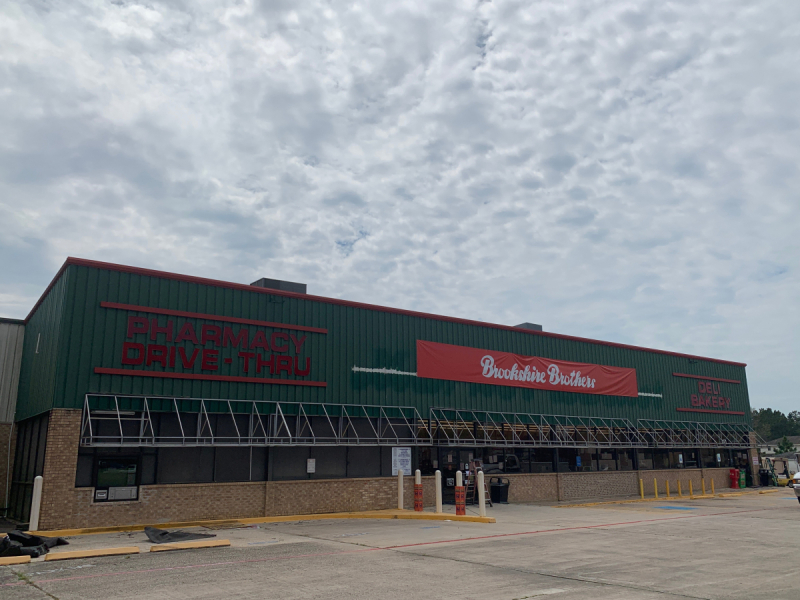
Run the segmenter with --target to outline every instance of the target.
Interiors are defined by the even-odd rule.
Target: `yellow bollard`
[[[677,481],[678,496],[681,497],[682,497],[681,484],[680,480]]]
[[[715,489],[714,480],[712,477],[711,482],[711,490],[712,496],[715,495]]]
[[[658,479],[654,478],[654,496],[657,500],[658,497],[657,480]]]
[[[666,497],[669,498],[670,498],[670,494],[669,481],[667,480],[665,481],[666,493]]]
[[[692,498],[693,498],[693,494],[692,483],[690,479],[689,482],[689,497]]]
[[[640,495],[641,499],[644,499],[643,482],[643,481],[640,477],[639,483],[640,491]]]
[[[704,478],[701,478],[702,492],[703,496],[707,495],[706,494],[706,491],[705,482]]]

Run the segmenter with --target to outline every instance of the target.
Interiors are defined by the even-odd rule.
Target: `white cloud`
[[[505,323],[542,322],[547,330],[746,361],[753,405],[797,410],[798,301],[800,109],[799,42],[794,33],[800,10],[794,3],[733,1],[681,2],[430,2],[104,2],[74,1],[0,6],[0,222],[0,313],[23,317],[67,254],[247,282],[265,276],[306,282],[313,293]]]

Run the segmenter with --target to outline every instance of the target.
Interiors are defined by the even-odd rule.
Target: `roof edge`
[[[257,287],[249,285],[149,269],[72,257],[68,257],[23,322],[27,323],[68,266],[74,265],[161,278],[191,283],[287,297],[403,315],[474,326],[479,326],[520,333],[626,349],[649,352],[678,357],[705,361],[742,367],[747,367],[746,363],[725,360],[606,341],[541,331],[521,329],[517,327],[402,309],[332,298]]]
[[[11,318],[4,317],[0,317],[0,323],[12,324],[21,325],[25,325],[27,320]]]

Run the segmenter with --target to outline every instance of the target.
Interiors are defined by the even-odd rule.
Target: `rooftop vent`
[[[250,284],[253,286],[290,292],[302,294],[307,294],[307,288],[306,284],[273,279],[266,278],[262,278]]]
[[[526,322],[514,326],[517,328],[535,331],[543,331],[542,325]]]

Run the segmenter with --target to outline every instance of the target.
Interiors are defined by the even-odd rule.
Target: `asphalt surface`
[[[800,553],[800,504],[788,489],[773,494],[674,502],[670,501],[563,508],[546,505],[506,505],[488,509],[498,522],[493,524],[390,520],[339,520],[295,522],[213,530],[219,538],[231,539],[231,548],[151,553],[143,532],[70,537],[70,545],[54,551],[133,545],[139,546],[143,554],[0,567],[0,597],[18,600],[138,598],[281,598],[459,598],[521,599],[553,596],[554,600],[707,598],[720,599],[797,599],[800,582],[796,558]]]

